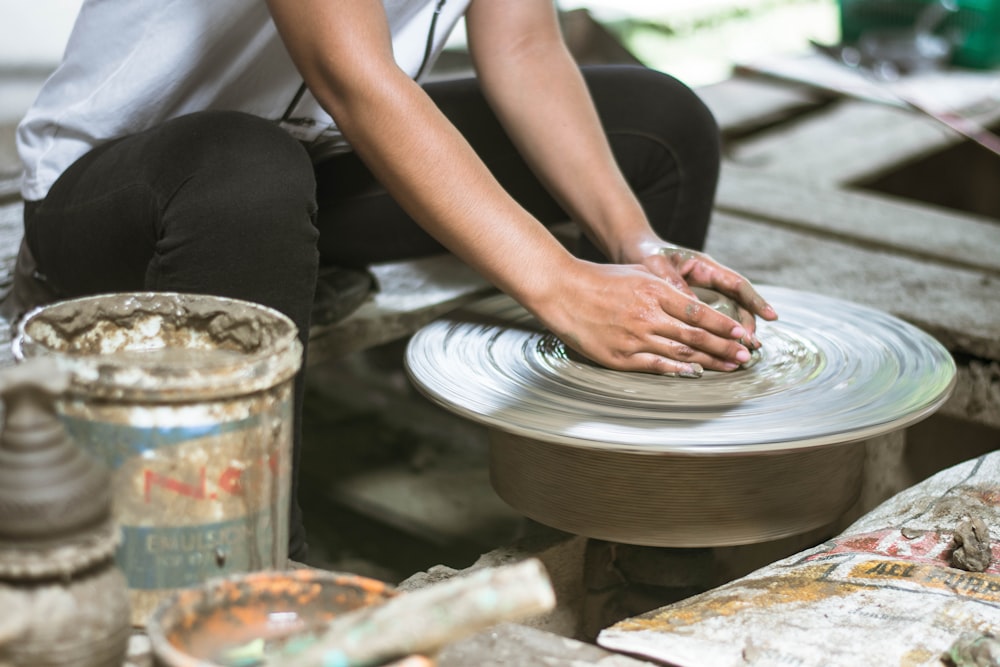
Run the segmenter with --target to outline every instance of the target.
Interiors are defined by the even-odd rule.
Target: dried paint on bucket
[[[72,436],[113,470],[115,512],[123,533],[117,559],[129,582],[134,624],[141,625],[164,595],[221,575],[285,566],[287,555],[293,377],[301,365],[302,351],[294,323],[278,312],[252,303],[209,296],[166,293],[131,293],[95,296],[57,303],[33,311],[20,323],[14,343],[15,357],[51,356],[72,375],[71,387],[59,403],[59,411]]]

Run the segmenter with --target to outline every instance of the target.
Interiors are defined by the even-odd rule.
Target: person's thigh
[[[628,183],[639,199],[652,226],[662,238],[686,247],[700,250],[703,246],[714,203],[721,153],[718,127],[712,114],[695,92],[673,77],[646,68],[631,66],[608,66],[584,70],[588,85],[616,159]]]
[[[639,198],[653,227],[667,240],[692,248],[702,248],[714,198],[719,162],[719,142],[717,126],[709,111],[692,91],[672,77],[641,67],[599,66],[582,69],[615,156],[629,184]],[[317,167],[321,256],[326,261],[350,266],[443,252],[443,248],[414,222],[389,196],[356,156],[349,154],[325,161]],[[525,163],[490,109],[475,79],[458,79],[427,84],[427,93],[469,142],[503,187],[524,207],[546,225],[566,221],[567,216]]]
[[[206,112],[173,119],[156,128],[102,145],[78,160],[59,178],[43,201],[26,206],[25,233],[29,246],[51,287],[63,297],[114,291],[143,290],[197,292],[248,299],[280,309],[302,325],[307,325],[316,272],[316,231],[312,218],[315,210],[313,170],[304,149],[287,134],[266,121],[241,113]]]

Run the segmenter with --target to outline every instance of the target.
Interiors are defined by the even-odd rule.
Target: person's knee
[[[719,139],[719,128],[712,112],[692,88],[668,74],[642,66],[618,65],[586,71],[607,130],[612,133],[620,131],[645,134],[651,138],[661,137],[677,149],[689,146],[700,151],[718,151]]]
[[[701,146],[714,146],[718,144],[719,128],[713,113],[693,89],[669,74],[645,68],[634,67],[634,86],[647,101],[643,106],[651,115],[649,122],[655,125],[670,125],[664,131],[673,131],[676,135],[676,125],[681,125],[684,129],[683,133]]]
[[[246,113],[229,111],[208,111],[181,117],[172,121],[177,126],[171,136],[180,141],[177,151],[186,151],[195,164],[186,167],[190,172],[206,176],[219,183],[229,183],[231,187],[242,187],[246,196],[284,192],[288,195],[313,199],[315,191],[314,173],[308,154],[298,141],[270,121]],[[259,183],[264,184],[272,183],[279,187],[258,190],[255,185]],[[244,178],[246,185],[239,183]]]
[[[176,151],[187,153],[182,164],[174,167],[183,170],[184,177],[169,205],[173,210],[167,217],[181,224],[187,219],[202,226],[206,215],[211,215],[216,232],[224,234],[251,234],[268,244],[266,237],[280,236],[290,240],[297,237],[309,242],[315,242],[314,214],[316,210],[314,170],[306,150],[292,137],[269,121],[245,113],[217,111],[194,114],[176,119],[169,135],[177,142]]]

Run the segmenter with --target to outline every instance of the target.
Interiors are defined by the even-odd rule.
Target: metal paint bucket
[[[70,435],[113,470],[114,511],[123,535],[116,557],[129,582],[133,624],[142,626],[163,596],[217,576],[285,566],[287,559],[293,377],[301,365],[302,349],[294,323],[279,312],[250,302],[200,295],[165,293],[119,293],[64,301],[33,310],[20,322],[13,346],[15,359],[48,355],[71,374],[71,387],[57,404]]]

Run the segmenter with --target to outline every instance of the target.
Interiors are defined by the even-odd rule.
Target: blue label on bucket
[[[62,420],[69,435],[112,469],[117,469],[127,460],[144,452],[171,446],[193,440],[230,433],[255,427],[260,421],[260,415],[256,414],[240,420],[193,425],[165,427],[140,427],[127,424],[92,421],[63,415]]]
[[[243,572],[275,566],[277,559],[274,536],[288,532],[273,524],[271,513],[263,512],[231,521],[189,526],[164,527],[122,526],[122,541],[117,554],[117,561],[125,574],[130,588],[138,590],[170,589],[197,585],[214,576]]]
[[[198,405],[137,410],[138,417],[168,421],[160,426],[137,425],[72,416],[63,416],[68,431],[77,442],[111,468],[115,515],[123,540],[116,556],[132,590],[159,590],[193,586],[215,576],[283,565],[287,550],[291,431],[290,402],[282,401],[267,406],[272,409],[225,421]],[[123,411],[126,418],[137,416]]]

